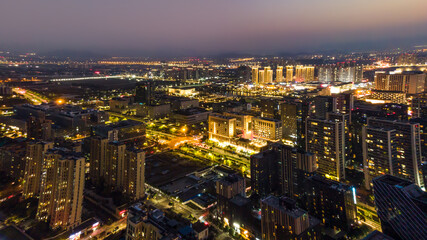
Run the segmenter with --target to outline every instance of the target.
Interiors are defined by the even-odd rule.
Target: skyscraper
[[[44,162],[44,155],[47,150],[54,147],[52,142],[29,142],[26,147],[25,167],[23,189],[23,194],[24,198],[35,197],[39,195],[40,191],[41,179]]]
[[[277,66],[276,73],[276,82],[282,82],[283,80],[283,66]]]
[[[252,83],[255,84],[259,84],[259,78],[258,67],[252,67]]]
[[[83,194],[85,179],[85,158],[75,153],[54,148],[47,151],[45,155],[41,181],[41,191],[39,203],[37,211],[37,219],[40,221],[50,221],[51,228],[71,228],[77,226],[81,221]]]
[[[286,66],[286,83],[292,83],[293,79],[293,66]]]
[[[376,207],[378,216],[380,219],[383,232],[397,240],[413,240],[426,239],[427,235],[427,194],[410,181],[389,175],[384,175],[373,179],[373,187]]]

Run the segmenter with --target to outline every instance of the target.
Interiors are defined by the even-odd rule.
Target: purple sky
[[[349,48],[353,50],[376,47],[388,47],[409,46],[417,44],[427,44],[427,0],[0,0],[0,49],[5,49],[45,51],[62,49],[75,50],[87,50],[109,54],[127,54],[133,51],[142,53],[199,54],[217,54],[226,52],[265,53],[290,52]]]

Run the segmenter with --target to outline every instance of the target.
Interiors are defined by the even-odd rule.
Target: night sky
[[[244,53],[265,54],[322,50],[363,50],[377,48],[404,47],[427,43],[427,0],[0,0],[0,49],[27,51],[77,50],[120,55],[144,54],[151,55],[179,54],[184,55],[199,54]]]

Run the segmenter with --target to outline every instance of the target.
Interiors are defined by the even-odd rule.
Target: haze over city
[[[217,0],[213,1],[197,0],[127,0],[123,1],[109,0],[81,0],[67,1],[45,0],[41,1],[25,0],[5,0],[0,3],[0,46],[4,49],[24,51],[49,52],[61,50],[90,51],[98,54],[131,56],[144,55],[154,56],[215,55],[226,53],[263,54],[271,54],[309,52],[330,50],[355,51],[405,47],[426,44],[427,30],[427,16],[425,12],[427,1],[421,0],[361,0],[357,1],[327,0],[284,1],[280,0]]]

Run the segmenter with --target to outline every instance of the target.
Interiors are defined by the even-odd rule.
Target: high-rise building
[[[125,161],[125,155],[126,145],[121,142],[110,142],[107,146],[105,162],[101,162],[101,170],[104,174],[104,185],[111,191],[120,190],[123,185],[124,180],[123,178],[126,170],[124,165]]]
[[[396,134],[395,137],[396,157],[394,155],[390,171],[396,176],[407,179],[415,183],[422,188],[424,187],[424,183],[421,165],[422,163],[422,156],[420,132],[420,124],[401,121],[396,121],[373,118],[368,118],[367,123],[368,127],[377,128],[394,129]]]
[[[257,154],[251,155],[250,159],[251,177],[251,188],[254,193],[262,197],[274,193],[278,192],[280,187],[278,179],[279,179],[279,171],[278,166],[279,160],[278,155],[275,151],[267,150]]]
[[[315,70],[314,66],[308,66],[298,65],[297,64],[295,73],[296,81],[299,82],[313,82],[314,80],[314,76]]]
[[[328,66],[321,66],[323,67],[319,67],[318,74],[318,78],[319,82],[326,83],[333,82],[334,80],[332,76],[332,67]]]
[[[255,84],[259,84],[259,78],[258,67],[252,67],[252,83]]]
[[[306,124],[306,131],[307,135],[306,140],[306,150],[317,155],[318,163],[318,172],[328,178],[338,181],[345,179],[345,123],[343,122],[332,120],[314,119],[308,118]]]
[[[277,66],[276,73],[276,82],[282,82],[283,80],[283,66]]]
[[[310,214],[320,219],[322,223],[329,227],[338,228],[336,229],[346,230],[350,229],[357,219],[356,216],[357,212],[356,201],[356,192],[355,187],[351,186],[335,181],[330,180],[317,175],[315,175],[307,178],[305,182],[305,188],[306,198],[304,202],[306,203],[306,208]]]
[[[337,100],[335,97],[331,96],[316,96],[314,99],[314,114],[317,119],[326,119],[327,115],[327,113],[332,112],[336,112],[337,110]]]
[[[405,93],[412,94],[416,94],[424,92],[425,90],[426,74],[421,72],[391,72],[387,73],[383,72],[377,72],[375,75],[375,90],[389,91]]]
[[[396,145],[397,144],[396,140],[397,134],[395,129],[378,128],[366,126],[362,127],[362,134],[363,156],[364,161],[363,164],[364,168],[365,184],[366,189],[370,189],[372,185],[372,179],[378,176],[389,174],[393,175],[393,161],[396,161],[397,152]]]
[[[305,68],[305,72],[304,81],[307,82],[313,82],[315,78],[314,79],[315,73],[315,67],[313,66],[308,66],[306,67]]]
[[[304,72],[305,69],[304,66],[300,65],[297,65],[295,68],[295,78],[296,82],[304,82],[305,73]]]
[[[232,117],[220,115],[218,114],[211,114],[213,115],[209,115],[208,125],[209,135],[209,139],[212,140],[216,140],[222,142],[229,142],[235,137],[236,129],[235,131],[236,125],[236,119]]]
[[[266,74],[265,70],[261,69],[263,70],[258,70],[258,84],[264,84],[266,80],[265,81],[266,77],[265,74],[266,76]]]
[[[271,67],[265,67],[264,70],[265,77],[264,78],[264,82],[265,84],[272,83],[273,81],[273,69],[272,71]]]
[[[125,160],[124,165],[121,169],[120,165],[118,170],[125,169],[119,172],[119,180],[122,179],[123,183],[119,182],[119,186],[123,186],[122,188],[124,193],[128,195],[133,199],[140,199],[144,197],[145,193],[145,154],[143,150],[139,149],[132,148],[128,148],[125,152]]]
[[[293,79],[293,66],[286,66],[286,83],[292,83]]]
[[[363,66],[361,65],[350,66],[348,65],[345,66],[341,65],[325,65],[320,67],[319,66],[318,75],[319,82],[329,83],[330,82],[351,82],[360,83],[363,78]]]
[[[271,146],[271,150],[275,155],[278,170],[277,179],[272,181],[277,181],[279,185],[279,190],[280,194],[289,197],[296,199],[300,197],[303,192],[303,183],[305,178],[313,174],[317,169],[316,157],[314,154],[306,152],[301,149],[295,148],[281,144],[275,144]]]
[[[103,138],[98,136],[93,136],[90,140],[90,169],[89,174],[92,184],[97,185],[101,184],[103,181],[105,173],[105,164],[107,156],[107,148],[109,140],[107,138]]]
[[[24,178],[23,187],[23,194],[24,198],[29,198],[38,196],[40,192],[41,179],[42,175],[42,171],[44,163],[44,155],[47,150],[53,148],[53,142],[29,142],[26,147],[25,166]]]
[[[149,105],[151,104],[153,91],[154,86],[154,82],[150,81],[145,81],[147,82],[140,83],[136,86],[135,91],[135,102],[144,104]]]
[[[397,240],[411,240],[426,239],[427,235],[427,193],[423,191],[417,186],[410,181],[389,175],[383,175],[373,180],[373,187],[376,207],[378,216],[381,221],[381,225],[383,232]]]
[[[83,198],[83,194],[85,179],[85,158],[75,153],[53,148],[49,150],[45,153],[41,181],[41,192],[37,212],[37,219],[40,221],[49,221],[52,228],[72,228],[80,224],[81,218]]]
[[[91,140],[90,171],[91,182],[96,185],[102,185],[109,191],[120,191],[126,194],[133,199],[139,199],[143,197],[145,193],[144,189],[145,179],[145,154],[142,150],[127,146],[122,142],[110,142],[106,139],[94,136]]]
[[[319,225],[319,221],[311,216],[304,210],[297,207],[295,201],[289,198],[283,197],[279,198],[274,196],[269,196],[261,201],[261,225],[262,239],[267,240],[298,239],[296,240],[315,239],[320,239],[320,234],[318,226]]]
[[[260,116],[262,117],[269,118],[276,118],[279,105],[278,101],[276,99],[266,98],[262,98],[259,103],[259,107],[261,112]]]
[[[252,120],[253,116],[242,113],[234,112],[223,112],[224,116],[227,116],[232,117],[236,119],[236,130],[240,132],[242,137],[245,138],[249,138],[251,137],[252,129]]]
[[[305,148],[305,141],[306,131],[305,122],[309,115],[311,107],[311,103],[310,102],[294,98],[287,98],[284,102],[279,104],[279,110],[280,118],[283,124],[283,139],[287,145],[297,146],[300,148]]]
[[[314,173],[317,168],[315,155],[283,144],[276,143],[271,145],[270,149],[261,152],[251,156],[251,184],[252,190],[260,196],[265,196],[274,193],[294,198],[298,198],[303,188],[302,181],[308,176]]]

